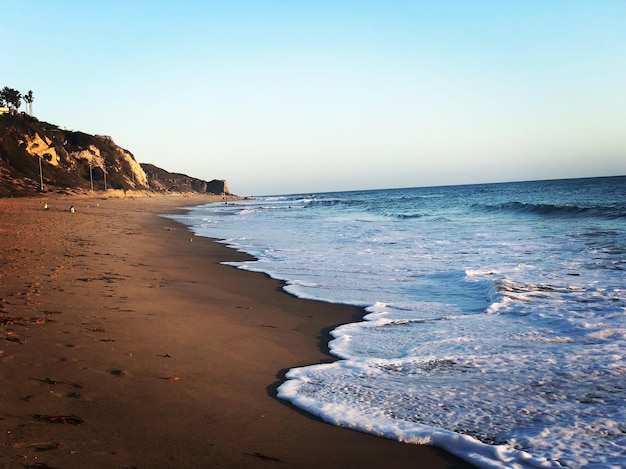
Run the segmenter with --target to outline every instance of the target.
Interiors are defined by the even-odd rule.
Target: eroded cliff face
[[[88,148],[68,152],[69,158],[75,160],[75,166],[86,165],[90,166],[92,173],[94,168],[98,168],[102,173],[107,172],[107,174],[112,171],[118,174],[123,181],[122,188],[143,189],[149,186],[147,177],[141,166],[130,152],[118,146],[108,137],[102,137],[96,136],[96,138],[100,138],[105,140],[110,148],[108,152],[102,153],[100,149],[94,145],[89,145]]]
[[[43,187],[104,190],[109,189],[149,189],[146,174],[130,152],[118,146],[110,137],[89,135],[81,132],[64,130],[26,115],[11,115],[5,114],[0,116],[0,167],[5,169],[0,175],[4,180],[5,192],[11,189],[10,182],[25,188],[40,186],[43,180]]]
[[[149,177],[130,151],[120,147],[108,136],[91,135],[81,132],[63,130],[56,126],[23,114],[16,115],[2,114],[0,118],[0,196],[13,195],[41,190],[43,181],[43,190],[62,189],[106,190],[111,189],[134,190],[194,192],[220,194],[229,194],[226,182],[221,180],[205,181],[180,174],[171,173],[152,165],[146,165],[152,173]]]
[[[56,152],[51,140],[47,138],[45,140],[40,137],[38,133],[35,133],[34,136],[28,135],[24,135],[26,146],[26,151],[33,156],[43,159],[50,164],[57,166],[59,165],[60,159]]]

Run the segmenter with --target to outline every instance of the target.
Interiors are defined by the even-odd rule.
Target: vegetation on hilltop
[[[0,92],[0,107],[6,106],[13,111],[17,112],[21,106],[22,99],[27,103],[27,108],[28,114],[32,115],[32,104],[34,100],[34,93],[30,90],[24,95],[19,91],[15,89],[5,86]]]

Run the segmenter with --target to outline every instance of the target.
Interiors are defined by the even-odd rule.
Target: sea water
[[[179,220],[191,226],[196,235],[219,238],[229,246],[256,256],[257,260],[232,264],[242,269],[265,272],[286,282],[286,291],[299,297],[364,306],[369,313],[363,321],[335,328],[329,349],[339,360],[290,370],[277,395],[333,424],[403,441],[439,446],[481,467],[626,467],[626,177],[603,178],[275,196],[195,207]]]

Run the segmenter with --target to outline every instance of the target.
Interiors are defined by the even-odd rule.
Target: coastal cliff
[[[152,190],[163,191],[189,192],[208,193],[219,195],[229,195],[230,193],[226,180],[217,180],[205,181],[185,175],[177,173],[171,173],[163,169],[148,163],[142,163],[141,166],[147,177],[149,186]]]
[[[139,164],[131,152],[118,146],[111,137],[61,129],[57,126],[24,114],[5,114],[0,115],[0,197],[26,195],[41,191],[106,190],[110,189],[164,192],[192,192],[230,195],[227,184],[224,180],[205,181],[181,174],[169,172],[150,164]]]

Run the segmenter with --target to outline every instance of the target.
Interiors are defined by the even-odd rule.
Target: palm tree
[[[24,101],[27,103],[27,113],[31,116],[33,116],[33,111],[32,104],[34,100],[34,96],[32,90],[29,90],[27,94],[23,96]]]

